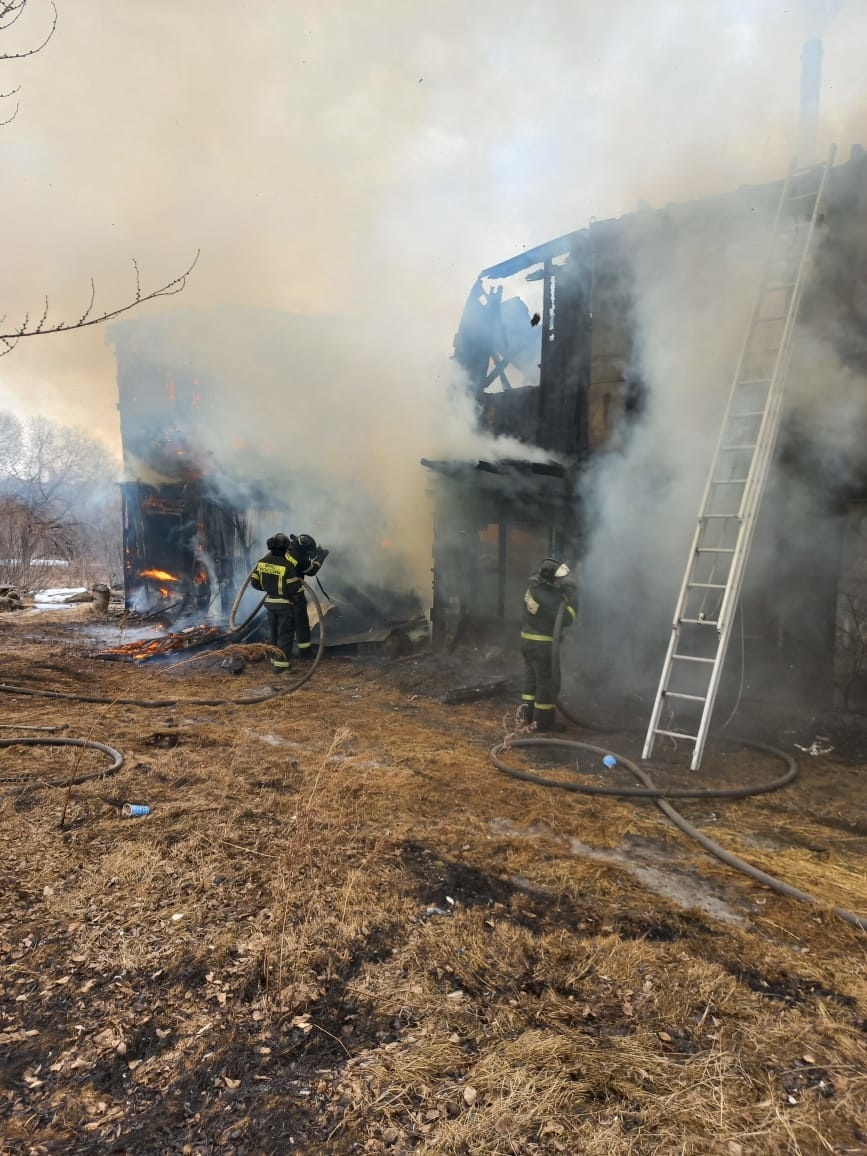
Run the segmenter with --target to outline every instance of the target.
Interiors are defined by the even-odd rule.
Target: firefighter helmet
[[[548,557],[543,560],[539,569],[539,575],[542,580],[546,582],[552,583],[556,580],[568,577],[570,573],[570,568],[564,563],[554,558]]]
[[[317,544],[314,538],[310,534],[302,533],[295,538],[295,543],[298,549],[304,552],[312,555],[317,549]]]
[[[289,544],[289,539],[284,533],[278,533],[266,539],[266,545],[269,550],[281,552],[285,552]]]

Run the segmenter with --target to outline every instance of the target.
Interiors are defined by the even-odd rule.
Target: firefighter
[[[559,689],[559,671],[554,670],[553,651],[555,621],[562,605],[565,609],[562,620],[563,627],[571,626],[577,615],[577,590],[568,566],[557,559],[548,557],[543,560],[537,573],[531,576],[524,597],[524,609],[521,636],[521,651],[525,668],[522,701],[517,713],[518,725],[529,725],[535,721],[537,732],[564,731],[565,727],[556,720],[556,701]]]
[[[279,533],[267,539],[266,543],[269,553],[258,561],[251,575],[250,582],[254,589],[264,592],[270,632],[270,641],[281,653],[280,658],[272,657],[271,663],[275,673],[282,673],[289,669],[294,638],[297,634],[301,654],[310,655],[310,631],[305,593],[302,584],[303,579],[317,573],[329,552],[319,547],[310,535],[290,536]]]
[[[311,535],[304,533],[290,538],[290,553],[295,559],[299,574],[304,578],[310,578],[317,574],[329,554],[328,550],[318,545]],[[295,627],[299,659],[309,659],[313,657],[306,595],[303,587],[299,584],[293,605],[295,609]]]

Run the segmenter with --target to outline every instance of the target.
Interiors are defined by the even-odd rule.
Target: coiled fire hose
[[[667,789],[658,788],[644,769],[620,754],[591,744],[557,738],[514,738],[495,745],[489,752],[496,769],[510,777],[542,786],[589,795],[622,798],[640,798],[652,800],[681,831],[696,841],[709,853],[724,863],[783,896],[818,907],[826,906],[814,897],[763,871],[728,851],[683,817],[667,800],[671,798],[714,799],[738,799],[778,790],[794,781],[797,775],[797,763],[791,755],[767,744],[743,739],[736,740],[744,745],[767,752],[783,760],[787,767],[786,773],[773,780],[754,786],[713,790]],[[551,748],[570,751],[586,750],[602,756],[612,756],[642,783],[641,787],[608,787],[547,778],[509,765],[500,756],[509,748]],[[560,676],[559,645],[565,608],[564,602],[555,620],[552,660],[558,692]],[[833,913],[851,925],[867,932],[867,918],[843,908],[831,907]],[[558,697],[557,706],[568,720],[578,726],[584,726],[561,702]]]
[[[195,706],[210,707],[230,705],[245,706],[259,704],[294,692],[310,679],[319,665],[324,652],[325,638],[324,615],[317,595],[307,582],[302,581],[302,586],[310,596],[316,609],[319,625],[319,639],[318,648],[314,657],[300,677],[287,683],[252,695],[229,698],[187,698],[153,699],[126,698],[101,695],[88,695],[33,688],[4,683],[0,683],[0,692],[18,695],[97,704],[138,706],[146,708],[166,709],[181,706]],[[263,606],[261,602],[240,627],[234,628],[236,633],[244,630]],[[249,581],[248,574],[232,609],[231,625],[242,595]]]
[[[25,745],[30,746],[42,745],[49,746],[74,746],[98,750],[111,757],[112,763],[107,767],[97,771],[76,775],[72,779],[54,780],[43,780],[44,784],[50,786],[66,786],[71,782],[77,784],[114,774],[124,765],[124,756],[114,748],[105,744],[87,739],[61,737],[13,737],[11,738],[0,738],[0,748]],[[26,781],[25,776],[8,776],[0,778],[2,784]]]

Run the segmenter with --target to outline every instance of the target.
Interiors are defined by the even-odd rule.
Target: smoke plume
[[[221,376],[242,395],[255,389],[258,404],[243,410],[247,455],[283,455],[289,478],[316,473],[338,480],[328,516],[346,521],[358,493],[404,536],[416,575],[429,565],[429,528],[419,457],[505,453],[472,433],[472,410],[452,392],[454,365],[447,360],[463,301],[480,268],[599,217],[630,211],[640,197],[657,206],[777,177],[786,169],[797,122],[799,52],[805,33],[800,14],[765,0],[748,5],[716,0],[687,9],[677,0],[531,6],[512,0],[484,9],[450,0],[425,10],[400,2],[216,6],[203,0],[108,6],[95,0],[61,1],[56,36],[36,56],[4,64],[2,91],[21,85],[18,116],[1,130],[9,175],[4,190],[8,227],[0,310],[11,320],[40,315],[47,292],[52,317],[74,322],[87,304],[92,276],[103,307],[135,297],[134,256],[147,288],[171,278],[201,249],[199,264],[179,304],[195,311],[229,304],[316,319],[339,318],[333,347],[277,363],[267,348],[236,366],[226,354]],[[116,366],[103,329],[27,340],[0,364],[0,408],[44,412],[117,443]],[[823,68],[829,83],[822,132],[845,148],[856,139],[867,13],[849,3],[827,27]],[[658,296],[666,291],[650,274],[644,324],[654,387],[664,392],[676,350]],[[40,42],[51,18],[49,5],[33,0],[3,46],[16,52]],[[214,445],[228,458],[233,429],[213,428]],[[607,498],[604,516],[617,525],[615,503]]]

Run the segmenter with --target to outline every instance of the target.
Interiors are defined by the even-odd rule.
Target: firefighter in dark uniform
[[[329,554],[328,550],[318,545],[313,537],[307,533],[290,537],[290,553],[295,559],[299,574],[306,579],[316,575]],[[309,659],[313,658],[306,594],[300,583],[293,603],[295,610],[295,628],[298,650],[298,658]]]
[[[290,536],[279,533],[267,539],[268,553],[257,562],[250,579],[253,588],[265,593],[265,606],[268,617],[271,644],[281,651],[281,657],[271,657],[273,671],[279,674],[289,669],[294,638],[297,634],[301,654],[311,655],[310,633],[305,592],[302,585],[303,579],[317,573],[329,552],[319,547],[310,535]]]
[[[538,732],[562,731],[566,728],[556,720],[556,701],[559,690],[559,672],[553,669],[553,650],[555,622],[561,607],[565,607],[562,622],[563,627],[570,626],[577,617],[577,591],[568,566],[555,558],[545,558],[537,573],[531,576],[524,597],[524,610],[521,635],[521,649],[525,670],[522,698],[517,717],[519,725],[529,725],[535,721]]]

